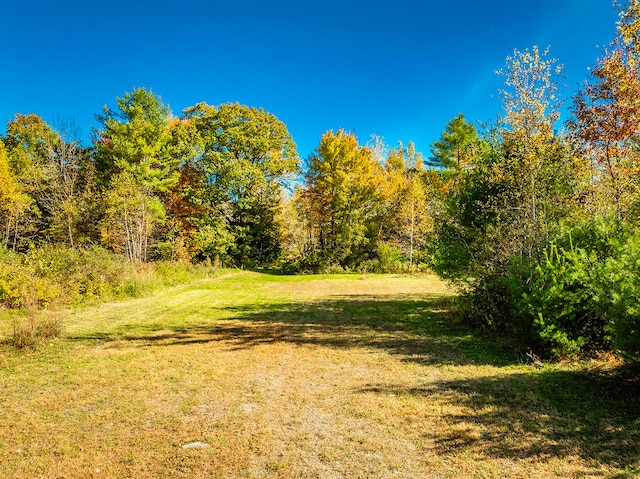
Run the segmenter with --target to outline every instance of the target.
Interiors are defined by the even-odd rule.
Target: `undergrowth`
[[[91,303],[139,296],[160,288],[180,284],[196,278],[215,274],[215,269],[206,265],[194,265],[189,263],[163,262],[135,264],[122,257],[96,246],[74,250],[68,247],[46,245],[23,253],[0,249],[0,320],[12,321],[12,338],[2,341],[20,349],[32,347],[61,335],[63,320],[62,308],[85,303]]]

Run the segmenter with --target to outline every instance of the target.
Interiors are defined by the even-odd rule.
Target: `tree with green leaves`
[[[448,122],[439,140],[432,143],[431,148],[432,157],[429,158],[428,165],[434,167],[442,167],[455,170],[457,173],[469,166],[473,165],[475,156],[477,152],[477,146],[478,138],[476,128],[471,124],[467,122],[463,114],[459,114]]]
[[[179,161],[172,152],[171,131],[172,114],[169,106],[164,104],[161,98],[150,90],[143,88],[136,88],[131,92],[127,92],[120,98],[116,99],[117,108],[103,107],[103,113],[97,116],[100,126],[94,133],[94,143],[97,168],[105,184],[111,180],[111,176],[124,172],[129,172],[140,186],[151,192],[165,191],[177,182],[177,168]]]
[[[106,192],[104,199],[104,215],[100,226],[102,243],[117,251],[123,253],[131,262],[145,262],[149,256],[149,240],[155,227],[165,219],[165,210],[159,198],[145,193],[131,172],[123,171],[112,178],[109,188]]]
[[[184,119],[193,125],[198,135],[198,153],[189,167],[199,180],[191,191],[191,201],[202,206],[201,213],[196,220],[200,228],[206,228],[208,240],[199,243],[212,246],[199,251],[202,255],[228,253],[237,264],[267,264],[279,255],[279,228],[275,220],[281,192],[287,179],[297,173],[299,160],[295,144],[284,123],[272,114],[260,109],[237,104],[224,104],[216,107],[201,103],[185,110]],[[228,240],[231,235],[233,241],[231,245]]]
[[[559,93],[563,65],[558,64],[556,59],[548,57],[548,48],[542,52],[536,47],[522,52],[515,50],[513,56],[508,56],[506,70],[497,72],[505,77],[505,89],[501,90],[505,114],[505,127],[501,133],[502,151],[491,166],[494,177],[506,187],[502,203],[497,205],[506,215],[505,220],[514,234],[511,241],[514,248],[526,253],[530,257],[540,254],[548,238],[549,227],[566,209],[559,199],[572,193],[573,159],[564,139],[555,134],[554,128],[560,116],[561,101]]]
[[[556,225],[576,208],[571,199],[576,192],[575,161],[571,149],[564,138],[555,134],[554,126],[558,118],[558,77],[560,69],[555,60],[547,58],[546,53],[534,48],[523,52],[517,51],[507,58],[506,68],[502,73],[505,77],[505,88],[502,92],[505,113],[503,121],[492,131],[483,132],[482,147],[473,168],[462,172],[456,187],[451,190],[436,221],[437,247],[435,251],[436,267],[465,282],[471,305],[468,315],[481,324],[508,332],[523,326],[512,318],[510,309],[513,305],[507,284],[528,284],[532,271],[541,260]],[[526,332],[518,331],[513,334],[520,337]]]
[[[88,149],[82,146],[76,128],[70,119],[69,121],[59,121],[56,127],[56,134],[55,141],[48,150],[45,158],[42,193],[39,200],[42,210],[48,214],[48,227],[46,233],[50,242],[65,243],[73,249],[78,243],[89,241],[91,239],[87,226],[91,221],[91,214],[95,201],[95,167],[89,155]]]
[[[168,106],[164,104],[159,96],[143,88],[137,88],[116,99],[117,109],[106,107],[98,118],[101,125],[94,133],[97,172],[107,190],[105,218],[102,223],[102,239],[108,244],[121,246],[120,251],[124,253],[133,261],[147,261],[150,250],[149,243],[154,229],[165,216],[165,209],[160,196],[169,194],[170,189],[178,183],[178,166],[181,160],[175,153],[171,126],[175,123]],[[113,192],[124,188],[121,198],[114,197]]]
[[[54,154],[54,149],[59,141],[59,136],[40,116],[33,114],[18,114],[8,123],[6,137],[4,141],[8,157],[10,170],[18,184],[24,198],[29,200],[21,203],[26,207],[15,217],[11,234],[12,238],[6,240],[16,248],[23,249],[33,242],[43,240],[50,223],[48,213],[44,204],[50,192],[50,182],[52,171],[50,167],[50,160]]]

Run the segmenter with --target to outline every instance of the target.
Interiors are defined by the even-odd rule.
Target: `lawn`
[[[353,275],[319,276],[283,276],[227,270],[214,277],[159,291],[143,298],[70,310],[64,321],[64,336],[33,350],[0,349],[0,478],[463,478],[636,477],[640,472],[640,382],[614,363],[530,364],[456,323],[452,314],[453,294],[446,284],[431,276]],[[10,335],[11,324],[7,318],[0,325],[0,337]]]

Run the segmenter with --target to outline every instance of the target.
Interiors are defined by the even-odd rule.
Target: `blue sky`
[[[503,80],[493,73],[504,65],[506,56],[534,45],[551,47],[550,54],[565,65],[568,98],[614,36],[617,14],[609,0],[435,1],[395,0],[323,0],[135,1],[3,0],[0,6],[0,132],[16,113],[38,113],[47,121],[72,117],[86,139],[103,105],[115,105],[115,98],[135,87],[146,87],[159,94],[177,116],[185,108],[201,101],[214,105],[231,101],[264,108],[284,121],[297,144],[301,156],[306,158],[326,130],[342,128],[355,132],[364,144],[373,133],[382,136],[389,145],[414,140],[419,151],[429,154],[429,145],[438,138],[448,120],[461,112],[470,120],[489,121],[502,111],[497,92]]]

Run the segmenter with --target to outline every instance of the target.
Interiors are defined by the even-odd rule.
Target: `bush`
[[[532,338],[537,345],[556,356],[572,356],[611,349],[612,345],[607,332],[608,314],[608,305],[603,293],[602,268],[594,251],[588,251],[582,248],[560,249],[553,243],[546,249],[544,260],[534,268],[529,283],[510,282],[510,290],[514,315],[518,315],[524,323],[530,323]]]
[[[463,295],[462,311],[468,322],[503,336],[519,349],[532,350],[541,355],[559,357],[573,357],[615,351],[632,361],[640,361],[640,232],[634,227],[620,222],[600,220],[587,221],[559,229],[545,249],[539,260],[534,257],[512,256],[503,268],[488,269],[466,283],[468,287]]]
[[[63,246],[45,245],[39,248],[34,248],[25,253],[17,253],[0,249],[0,306],[11,308],[43,308],[49,305],[60,305],[77,304],[84,301],[109,299],[126,296],[135,297],[148,290],[167,285],[173,285],[185,282],[194,277],[209,274],[214,269],[206,266],[195,266],[189,263],[161,262],[135,265],[124,258],[100,247],[93,246],[82,249],[73,249]]]
[[[522,261],[513,260],[508,274],[506,300],[510,307],[509,314],[515,324],[520,324],[519,338],[533,347],[556,356],[572,356],[616,350],[630,360],[640,360],[640,234],[635,228],[616,222],[594,220],[563,229],[546,249],[543,260],[526,270]]]
[[[284,274],[307,273],[337,274],[354,272],[367,273],[384,273],[407,274],[423,272],[429,269],[425,263],[426,254],[418,250],[414,252],[414,258],[417,262],[412,265],[403,254],[401,250],[397,245],[387,242],[379,242],[376,246],[375,255],[358,257],[352,261],[339,261],[336,256],[330,253],[313,250],[308,251],[299,258],[283,262],[277,266],[277,270]]]
[[[55,298],[59,289],[55,282],[38,276],[35,271],[35,266],[22,255],[7,251],[3,251],[0,255],[0,304],[10,308],[30,307],[46,304]]]
[[[603,296],[607,301],[609,309],[609,322],[608,329],[613,343],[619,352],[629,360],[640,361],[640,236],[637,232],[621,245],[617,255],[607,260],[603,273],[603,285],[605,289]]]
[[[119,296],[122,292],[122,286],[133,280],[136,275],[136,271],[132,263],[123,258],[108,251],[103,248],[94,246],[82,249],[72,249],[67,247],[45,245],[39,248],[32,249],[23,256],[22,270],[28,271],[36,280],[43,280],[56,286],[49,296],[43,296],[37,304],[45,305],[52,302],[64,304],[76,304],[89,299],[104,299]]]

